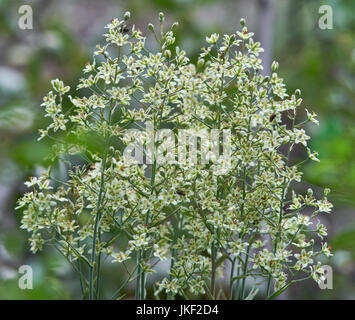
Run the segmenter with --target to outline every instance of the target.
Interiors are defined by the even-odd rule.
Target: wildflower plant
[[[322,280],[324,270],[316,259],[320,255],[331,255],[324,238],[327,234],[326,228],[315,218],[322,212],[329,213],[333,206],[327,199],[328,190],[324,190],[324,197],[318,200],[310,189],[304,194],[296,194],[291,184],[301,182],[301,165],[308,159],[318,162],[317,153],[307,147],[309,138],[304,128],[309,121],[319,124],[315,114],[307,110],[305,121],[298,120],[302,101],[299,90],[288,96],[284,81],[276,73],[279,64],[273,62],[271,76],[261,76],[262,65],[258,54],[263,50],[241,19],[242,30],[230,35],[213,34],[206,38],[207,46],[203,47],[196,63],[192,63],[184,50],[174,45],[176,23],[166,29],[163,13],[159,15],[159,30],[150,23],[149,28],[157,42],[157,52],[148,51],[141,31],[129,23],[130,14],[126,13],[123,20],[113,19],[106,27],[105,44],[97,46],[92,62],[86,64],[77,88],[82,92],[80,96],[68,95],[72,90],[58,79],[52,81],[52,89],[44,99],[45,116],[51,119],[49,126],[40,132],[40,138],[54,139],[53,165],[40,176],[31,178],[25,184],[31,189],[18,201],[22,214],[22,228],[30,233],[31,252],[35,253],[47,244],[54,245],[78,273],[85,298],[95,299],[102,297],[100,290],[103,263],[108,259],[125,267],[127,272],[125,280],[113,297],[120,297],[130,282],[135,283],[135,299],[146,299],[147,278],[155,271],[155,266],[165,260],[170,268],[154,285],[156,297],[172,299],[178,296],[188,299],[195,297],[238,299],[252,299],[258,291],[267,298],[275,297],[296,281],[311,278],[318,282]],[[214,134],[210,145],[196,138],[197,158],[201,160],[203,148],[229,152],[227,157],[217,159],[210,151],[206,161],[193,161],[188,157],[176,157],[175,143],[182,139],[181,130],[192,132],[230,132],[229,137]],[[292,154],[296,145],[304,147],[307,158],[297,163],[292,163]],[[67,178],[61,180],[55,167],[59,162],[65,165]],[[221,276],[228,281],[227,289],[218,292],[216,283]],[[131,144],[141,146],[135,149],[135,156],[129,157]],[[170,161],[159,161],[158,152],[169,157]],[[223,161],[227,161],[228,167],[220,171]],[[139,151],[145,161],[136,161]],[[64,101],[72,107],[63,111]],[[134,263],[134,268],[127,267],[128,260]]]

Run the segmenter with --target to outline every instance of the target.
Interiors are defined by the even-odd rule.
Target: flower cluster
[[[325,190],[323,199],[316,199],[311,189],[305,194],[295,194],[290,184],[301,181],[300,163],[293,163],[292,152],[295,145],[304,146],[307,159],[317,160],[316,154],[307,147],[309,138],[304,127],[307,122],[319,123],[315,114],[306,110],[307,119],[299,122],[302,101],[299,90],[289,96],[283,81],[276,72],[279,64],[273,63],[271,76],[261,76],[262,64],[258,54],[263,51],[241,20],[243,29],[231,35],[212,34],[206,38],[208,45],[202,49],[195,66],[184,51],[175,45],[174,26],[165,31],[163,14],[159,16],[160,32],[148,25],[160,48],[155,52],[148,51],[141,31],[127,22],[130,15],[126,13],[123,20],[114,19],[106,26],[105,45],[98,45],[93,60],[85,65],[78,87],[84,93],[80,96],[65,96],[70,89],[58,80],[52,81],[53,90],[44,98],[45,113],[53,122],[41,133],[41,137],[56,138],[55,155],[68,166],[68,179],[60,181],[52,168],[42,175],[25,183],[32,189],[20,199],[18,208],[22,208],[22,228],[31,233],[31,250],[35,253],[48,243],[54,244],[80,274],[90,298],[98,297],[101,259],[106,255],[115,263],[135,262],[135,268],[127,273],[127,282],[136,280],[136,299],[146,298],[145,282],[160,261],[170,261],[170,268],[167,276],[156,283],[156,295],[166,294],[168,298],[204,295],[210,298],[216,298],[216,279],[225,274],[227,262],[232,266],[229,278],[229,298],[248,298],[246,279],[254,279],[256,284],[265,282],[266,297],[275,296],[303,275],[321,281],[324,272],[316,259],[319,254],[331,255],[323,239],[328,232],[315,218],[321,212],[329,213],[332,208]],[[230,171],[218,175],[213,164],[184,163],[172,162],[159,164],[151,153],[149,165],[124,159],[124,149],[128,142],[124,133],[129,129],[142,129],[149,121],[154,132],[166,128],[172,129],[177,140],[179,129],[231,131]],[[63,98],[73,107],[66,114],[62,112]],[[144,134],[138,137],[143,145],[150,143]],[[156,136],[152,144],[157,148],[161,142]]]

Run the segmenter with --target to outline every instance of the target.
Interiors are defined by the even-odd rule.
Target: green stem
[[[244,299],[245,285],[246,280],[247,276],[246,277],[247,271],[247,267],[248,263],[249,255],[251,244],[254,239],[254,235],[252,235],[249,241],[249,245],[248,246],[244,263],[243,273],[242,288],[241,286],[240,299],[242,300]]]
[[[211,293],[214,299],[215,299],[215,286],[216,268],[216,251],[214,239],[212,240],[211,249],[211,261],[212,265],[211,280]]]
[[[243,171],[243,179],[242,194],[242,198],[243,202],[241,205],[241,220],[243,219],[244,213],[244,203],[246,196],[246,166],[244,166]],[[238,278],[236,288],[237,292],[237,297],[240,297],[240,289],[239,291],[240,278],[239,278]],[[237,272],[237,276],[239,277],[240,275],[241,268],[239,264],[238,265]],[[244,237],[244,236],[243,232],[241,232],[239,236],[242,241]]]
[[[172,272],[174,267],[175,261],[177,257],[177,249],[173,247],[177,242],[177,240],[180,236],[180,232],[182,229],[182,217],[180,220],[180,215],[178,211],[177,217],[176,230],[174,233],[174,237],[172,245],[172,254],[170,266],[169,279],[171,282],[172,278]],[[175,296],[176,295],[172,292],[171,292],[167,295],[167,299],[169,300],[173,300]]]
[[[281,230],[280,230],[283,217],[283,210],[284,200],[286,188],[287,185],[285,179],[284,181],[284,185],[282,189],[282,192],[280,202],[280,212],[278,224],[278,228],[275,241],[273,252],[276,253],[278,241],[281,236]],[[266,293],[266,298],[270,297],[271,279],[271,273],[268,278],[267,288]],[[287,157],[286,166],[290,165],[289,164],[290,155],[291,149],[291,144],[288,145]],[[295,114],[292,123],[292,129],[294,128],[295,124],[295,119],[296,115]]]
[[[230,281],[230,286],[229,291],[230,289],[229,298],[231,300],[233,300],[233,295],[234,283],[233,279],[234,275],[234,270],[236,259],[235,257],[234,257],[231,263]]]
[[[100,238],[100,231],[101,209],[101,204],[104,192],[105,172],[107,164],[107,152],[110,142],[110,136],[106,136],[106,138],[102,163],[101,173],[100,188],[98,196],[98,201],[96,209],[96,213],[93,238],[92,247],[91,264],[89,274],[89,299],[93,300],[99,296],[99,291],[98,293],[99,287],[100,279],[101,255],[99,254],[98,258],[98,262],[96,263],[97,258],[96,249],[96,243],[98,238]],[[111,124],[112,110],[113,105],[111,100],[111,108],[109,112],[108,122]],[[95,298],[94,294],[95,268],[97,276],[96,279],[97,282]]]
[[[142,269],[141,281],[141,285],[140,289],[141,291],[140,295],[140,299],[143,300],[145,299],[145,295],[146,275],[144,271]],[[142,253],[142,257],[144,257],[143,254],[145,253]]]
[[[278,229],[276,235],[273,251],[274,255],[276,253],[278,242],[281,235],[281,230],[280,230],[282,219],[283,204],[284,200],[284,195],[286,187],[284,186],[282,190],[282,192],[280,202],[280,212],[278,224]],[[270,293],[271,283],[271,273],[268,278],[267,288],[266,293],[266,297],[268,297]]]
[[[105,148],[104,156],[102,165],[101,174],[100,191],[99,189],[98,201],[96,211],[95,223],[94,228],[94,232],[92,246],[91,264],[89,278],[90,287],[89,289],[90,291],[89,296],[92,301],[94,298],[94,277],[96,261],[96,243],[99,231],[99,222],[101,217],[100,210],[103,192],[106,166],[107,156],[107,148]]]
[[[140,249],[137,253],[137,276],[136,281],[135,298],[136,300],[140,300],[140,295],[141,291],[140,286],[141,288],[141,264]]]

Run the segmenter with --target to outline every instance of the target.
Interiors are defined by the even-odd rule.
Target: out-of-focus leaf
[[[36,165],[42,165],[50,163],[48,157],[50,150],[50,146],[44,140],[38,143],[37,139],[30,139],[22,142],[14,146],[12,150],[12,157],[18,164],[26,167],[31,168]]]
[[[343,250],[350,251],[355,257],[355,229],[350,229],[343,231],[334,236],[331,241],[331,245],[334,250]]]
[[[9,254],[16,256],[23,254],[23,253],[26,248],[25,244],[26,242],[21,232],[16,230],[12,230],[6,234],[4,240],[4,244],[5,248]]]
[[[0,109],[0,130],[19,132],[31,128],[33,124],[34,116],[34,112],[29,108],[21,106],[14,106],[16,107],[11,107]]]

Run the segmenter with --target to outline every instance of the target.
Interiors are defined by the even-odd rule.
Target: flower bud
[[[124,20],[127,21],[130,17],[131,15],[129,11],[125,12],[124,16]]]
[[[277,61],[273,61],[272,66],[272,71],[275,72],[279,67],[279,63]]]
[[[197,65],[198,67],[202,67],[203,66],[205,62],[204,59],[200,58],[199,60],[198,58]]]
[[[166,50],[165,49],[164,54],[167,58],[170,58],[171,56],[171,51],[170,50]]]
[[[149,30],[153,32],[155,32],[155,28],[153,24],[149,23],[148,26]]]
[[[163,13],[161,11],[159,14],[159,20],[160,22],[164,22],[165,18]]]

